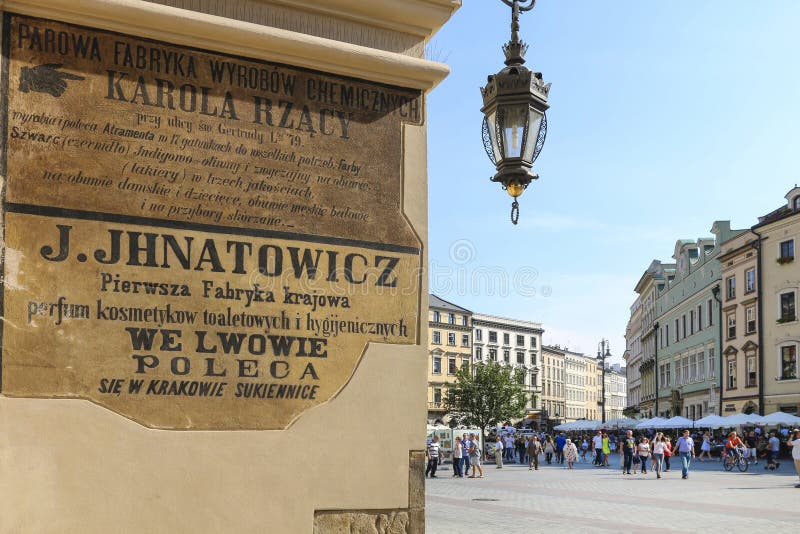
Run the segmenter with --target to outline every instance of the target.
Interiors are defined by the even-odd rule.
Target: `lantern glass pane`
[[[505,158],[521,158],[523,151],[524,132],[528,124],[528,104],[508,106],[504,108],[503,134],[504,154]]]
[[[525,148],[523,159],[527,162],[532,163],[533,156],[538,139],[539,133],[542,123],[543,114],[531,106],[528,116],[529,116],[528,134],[526,139]]]
[[[499,149],[498,145],[497,132],[497,114],[496,109],[487,115],[487,119],[489,132],[489,136],[491,140],[491,143],[496,162],[496,164],[503,160],[503,155]]]

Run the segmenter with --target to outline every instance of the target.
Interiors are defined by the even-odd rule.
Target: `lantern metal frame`
[[[521,12],[530,11],[535,6],[536,0],[500,0],[512,9],[511,38],[502,48],[506,58],[505,63],[506,67],[497,73],[488,77],[487,85],[481,89],[484,104],[481,110],[484,115],[482,126],[482,138],[485,151],[496,168],[496,173],[491,180],[502,184],[503,188],[514,198],[511,215],[512,224],[517,224],[519,215],[518,198],[533,180],[538,179],[538,175],[533,172],[532,166],[540,154],[546,139],[547,129],[547,100],[550,84],[543,82],[541,73],[532,71],[524,66],[528,45],[519,39],[519,17]],[[518,156],[510,156],[504,133],[507,117],[507,110],[516,108],[517,113],[526,108],[518,118],[517,126],[522,128],[521,142]],[[538,132],[530,131],[534,121],[538,121]],[[530,138],[535,135],[535,140]]]

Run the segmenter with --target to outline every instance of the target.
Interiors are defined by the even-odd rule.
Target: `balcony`
[[[442,402],[428,402],[428,410],[433,411],[445,411],[444,403]]]

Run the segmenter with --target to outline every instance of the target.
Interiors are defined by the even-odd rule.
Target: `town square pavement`
[[[719,462],[693,463],[689,478],[682,481],[679,461],[673,461],[671,469],[659,481],[651,471],[646,475],[622,475],[618,456],[613,456],[612,468],[596,468],[584,462],[571,471],[559,466],[542,465],[538,471],[529,471],[527,466],[511,464],[497,470],[493,464],[484,464],[485,477],[481,479],[451,478],[452,468],[449,463],[441,465],[437,479],[426,479],[426,532],[430,534],[554,532],[726,532],[796,532],[800,526],[800,489],[793,486],[799,482],[791,460],[783,461],[776,472],[764,471],[762,461],[744,473],[723,471]]]

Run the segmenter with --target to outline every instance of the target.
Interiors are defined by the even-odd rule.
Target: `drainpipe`
[[[654,366],[655,388],[655,417],[659,416],[658,408],[659,392],[658,376],[659,372],[658,365],[658,333],[659,323],[655,322],[653,326],[654,340]]]
[[[718,330],[719,340],[718,353],[719,363],[718,367],[719,381],[719,415],[722,416],[723,412],[723,401],[722,397],[723,387],[723,353],[722,346],[723,342],[722,307],[722,301],[720,297],[720,285],[712,286],[712,294],[715,300],[717,301],[719,310],[718,317]]]
[[[764,368],[763,345],[763,339],[762,286],[762,235],[751,229],[752,233],[757,236],[757,241],[751,243],[756,252],[756,277],[757,305],[758,343],[758,413],[763,416],[765,411],[764,400]]]

